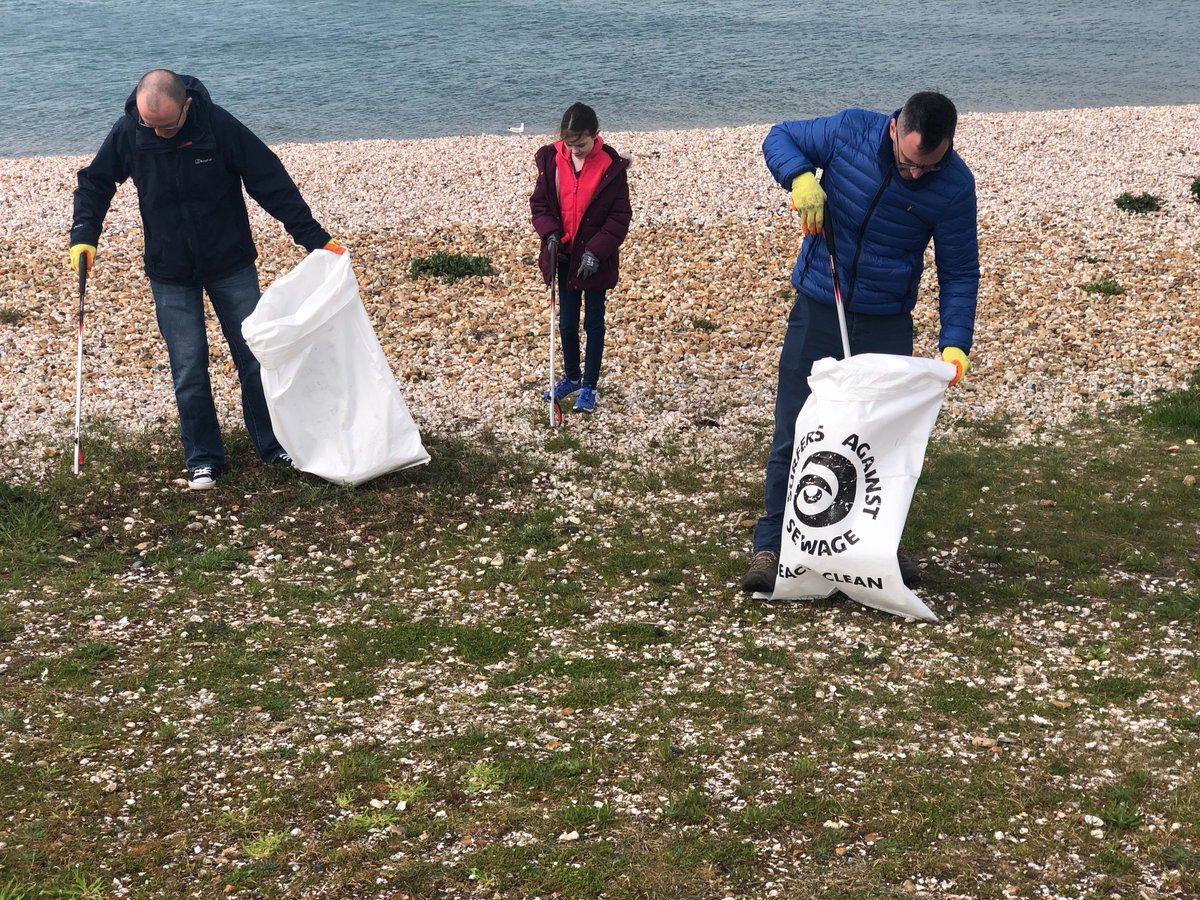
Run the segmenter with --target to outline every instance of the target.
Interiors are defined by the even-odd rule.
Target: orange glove
[[[941,356],[942,360],[955,366],[957,373],[949,386],[953,386],[961,380],[971,368],[970,362],[965,352],[957,347],[949,346],[943,349]]]
[[[346,249],[339,243],[335,240],[331,239],[322,249],[330,251],[337,254],[342,254],[346,252]]]

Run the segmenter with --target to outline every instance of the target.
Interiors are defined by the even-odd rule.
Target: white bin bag
[[[349,255],[317,250],[267,288],[254,312],[242,322],[242,334],[261,366],[263,388],[274,431],[297,468],[335,483],[355,485],[391,471],[425,463],[430,460],[363,306]]]
[[[923,463],[926,446],[955,367],[944,361],[882,354],[861,354],[844,360],[824,359],[815,362],[808,382],[813,390],[797,418],[794,449],[788,487],[778,575],[772,599],[824,598],[838,590],[855,601],[896,615],[936,621],[934,613],[902,582],[897,560],[897,550]]]

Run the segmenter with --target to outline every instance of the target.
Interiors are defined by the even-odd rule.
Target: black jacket
[[[310,251],[327,244],[331,236],[313,219],[311,211],[278,157],[255,135],[227,111],[211,102],[208,92],[198,79],[183,75],[191,102],[183,128],[170,138],[159,138],[151,129],[140,126],[134,93],[126,102],[124,115],[115,123],[92,163],[79,171],[70,242],[96,245],[116,187],[131,176],[137,189],[145,243],[144,264],[148,276],[160,281],[182,284],[198,284],[236,272],[252,263],[257,257],[241,187],[272,216],[281,222],[296,242]]]

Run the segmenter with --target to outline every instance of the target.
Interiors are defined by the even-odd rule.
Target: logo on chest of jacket
[[[208,158],[198,158],[194,159],[194,164],[198,165],[212,162],[212,157]]]

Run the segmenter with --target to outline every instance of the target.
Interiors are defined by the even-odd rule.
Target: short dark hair
[[[921,136],[919,149],[924,152],[935,150],[943,140],[953,141],[957,120],[957,111],[953,103],[945,96],[936,92],[924,91],[912,95],[904,105],[899,116],[898,123],[902,132],[907,133],[915,132]]]
[[[581,102],[576,102],[567,109],[562,118],[560,129],[560,135],[586,133],[594,136],[599,130],[598,118],[594,110],[589,106]]]
[[[186,86],[183,78],[171,70],[163,69],[156,69],[148,72],[139,80],[136,90],[136,96],[140,98],[144,95],[148,95],[152,97],[163,97],[172,101],[181,107],[186,99]]]

